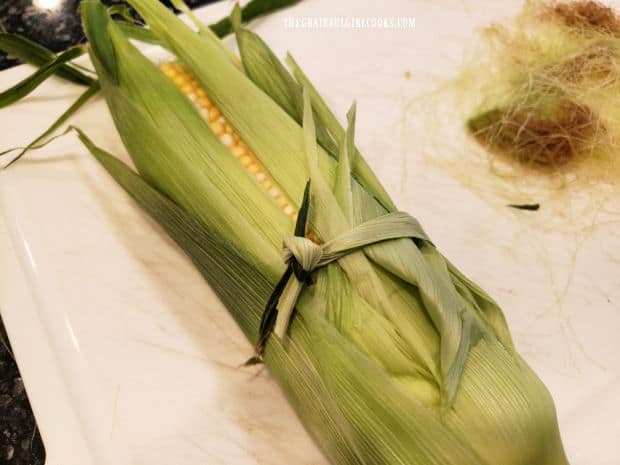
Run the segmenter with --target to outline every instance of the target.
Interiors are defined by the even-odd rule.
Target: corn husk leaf
[[[54,61],[56,56],[52,51],[20,35],[11,33],[0,33],[0,50],[25,62],[35,66],[42,67]],[[54,73],[60,77],[76,84],[91,85],[95,80],[70,64],[64,63],[54,69]]]
[[[129,38],[137,41],[154,45],[158,45],[164,47],[162,43],[153,32],[143,26],[138,25],[125,22],[118,22],[117,27],[122,31],[125,36]]]
[[[258,35],[247,29],[240,26],[241,16],[241,11],[238,6],[233,9],[230,17],[232,23],[245,73],[250,79],[299,124],[302,122],[303,108],[302,88],[294,79],[267,45]],[[328,154],[337,159],[339,150],[338,145],[316,113],[314,113],[315,125],[317,133],[317,141]]]
[[[0,152],[0,157],[16,150],[21,150],[19,154],[6,164],[5,168],[9,166],[17,161],[30,150],[41,148],[49,142],[55,132],[88,101],[100,91],[99,84],[97,81],[90,85],[86,91],[80,95],[76,101],[48,128],[44,132],[25,147],[14,148]]]
[[[62,53],[40,68],[34,73],[11,88],[0,93],[0,108],[3,108],[16,102],[29,94],[34,90],[49,77],[59,71],[60,67],[83,54],[87,51],[83,47],[77,46],[70,49]]]
[[[356,225],[354,217],[352,189],[351,182],[352,170],[351,172],[350,154],[353,154],[355,149],[354,142],[356,107],[354,103],[347,114],[348,124],[344,139],[341,143],[340,148],[340,155],[338,161],[338,165],[335,188],[335,193],[336,199],[345,216],[350,227]]]
[[[113,17],[117,16],[125,20],[119,23],[128,23],[132,24],[135,23],[135,20],[131,13],[130,8],[125,4],[116,4],[109,7],[108,10],[109,15]]]
[[[292,56],[288,53],[286,61],[293,72],[294,77],[300,85],[307,89],[310,95],[311,104],[319,119],[336,141],[343,140],[345,131],[341,124],[308,78],[303,72]],[[356,148],[354,159],[356,163],[352,165],[352,169],[359,181],[374,198],[388,211],[396,211],[396,208],[391,198],[357,149]]]
[[[294,119],[300,123],[302,112],[301,88],[296,82],[261,38],[253,32],[241,27],[241,9],[237,4],[233,9],[230,16],[244,70],[247,76],[274,101]]]

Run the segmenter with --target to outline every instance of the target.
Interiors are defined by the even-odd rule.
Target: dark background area
[[[45,456],[44,448],[29,404],[23,382],[16,365],[4,327],[0,319],[0,464],[23,465],[43,465]]]
[[[5,329],[0,317],[0,465],[43,465],[45,461],[45,450],[30,407],[24,385],[13,356]],[[0,0],[0,32],[8,32],[20,34],[57,52],[61,51],[85,40],[78,14],[79,0]],[[0,51],[0,71],[15,65],[19,62]],[[186,4],[193,8],[213,2],[217,0],[185,0]],[[119,0],[101,0],[105,4],[110,6],[124,2]],[[166,0],[160,1],[170,7],[170,3]]]

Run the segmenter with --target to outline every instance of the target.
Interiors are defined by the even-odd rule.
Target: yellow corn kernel
[[[219,137],[220,136],[224,133],[224,129],[221,123],[217,122],[211,122],[213,123],[209,123],[209,125],[214,134]]]
[[[208,110],[212,108],[213,106],[212,102],[205,96],[201,96],[199,92],[197,92],[198,97],[198,101],[197,102],[200,108],[205,109],[207,112],[207,118],[208,116]]]
[[[281,209],[284,210],[286,206],[288,206],[289,205],[286,199],[283,195],[280,195],[275,198],[276,202]]]
[[[256,163],[251,163],[247,168],[248,172],[249,172],[254,175],[258,174],[260,170],[260,168],[258,164]]]
[[[187,80],[187,76],[186,76],[182,74],[176,74],[173,79],[173,81],[177,87],[181,88],[186,84]]]
[[[252,162],[252,158],[248,155],[244,155],[244,156],[240,158],[240,161],[243,166],[247,168]]]
[[[231,135],[230,134],[225,132],[220,138],[220,140],[222,143],[224,145],[229,148],[234,144],[234,141]],[[224,128],[224,132],[226,130],[225,126]]]
[[[173,65],[169,63],[165,63],[161,66],[161,70],[167,75],[165,76],[172,77],[175,73],[176,75],[176,71]]]
[[[234,157],[239,159],[240,158],[246,154],[248,152],[242,147],[238,146],[234,146],[231,148],[231,152]]]
[[[193,92],[193,88],[191,84],[189,82],[181,87],[181,91],[182,91],[184,95],[188,95]]]
[[[210,121],[217,121],[220,116],[221,115],[219,111],[216,107],[212,107],[209,112],[209,117]]]

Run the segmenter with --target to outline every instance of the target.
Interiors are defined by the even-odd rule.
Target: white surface
[[[48,464],[210,464],[217,465],[288,464],[315,465],[326,463],[265,371],[237,368],[253,350],[187,259],[144,214],[137,209],[72,136],[66,136],[0,174],[0,196],[3,217],[0,230],[0,304],[48,452]],[[599,216],[586,228],[571,228],[572,217],[543,209],[534,214],[497,209],[455,180],[449,173],[432,167],[425,152],[416,148],[416,129],[402,123],[410,102],[457,72],[464,45],[475,39],[475,27],[518,10],[518,2],[405,1],[374,2],[307,0],[295,7],[253,24],[280,57],[289,49],[339,115],[344,113],[353,99],[358,99],[358,144],[401,208],[417,216],[440,249],[466,273],[501,302],[519,350],[550,389],[556,402],[564,442],[572,465],[618,465],[617,440],[620,436],[620,371],[617,355],[620,351],[620,269],[619,202],[610,198],[601,204]],[[81,90],[53,79],[25,101],[0,112],[0,149],[26,143],[50,123]],[[416,30],[314,30],[285,28],[284,18],[296,16],[416,16]],[[75,123],[114,154],[125,155],[102,101],[98,101],[77,117]],[[0,73],[0,89],[30,72],[26,66]],[[231,5],[225,2],[199,11],[204,19],[218,19]],[[407,114],[407,118],[424,123],[425,114]]]

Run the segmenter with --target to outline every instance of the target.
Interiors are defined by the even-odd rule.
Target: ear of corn
[[[85,30],[91,44],[91,55],[116,126],[138,170],[139,176],[81,136],[88,148],[141,207],[151,214],[190,256],[251,340],[256,341],[263,307],[285,267],[280,258],[281,240],[293,232],[293,222],[308,178],[312,178],[310,225],[315,240],[325,242],[395,207],[354,146],[355,110],[350,110],[345,130],[292,60],[294,81],[264,44],[233,21],[240,46],[245,73],[232,62],[213,37],[192,31],[154,0],[131,0],[161,42],[176,54],[178,62],[157,67],[133,47],[96,0],[85,0],[82,5]],[[482,465],[566,465],[552,401],[544,386],[514,350],[501,310],[484,292],[459,273],[428,240],[397,239],[371,245],[346,256],[315,273],[315,284],[303,290],[293,313],[284,316],[266,346],[264,360],[288,396],[304,424],[333,464]]]

